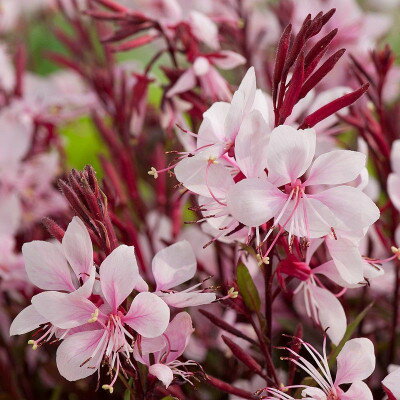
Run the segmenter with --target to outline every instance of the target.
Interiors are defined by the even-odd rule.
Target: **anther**
[[[237,292],[239,291],[235,291],[234,287],[231,287],[228,291],[228,297],[233,299],[237,298],[239,293]]]
[[[32,350],[36,350],[38,347],[37,342],[34,340],[29,340],[28,343],[30,345],[32,345]]]
[[[392,245],[391,250],[393,253],[393,255],[394,253],[399,260],[400,260],[400,249],[394,246],[393,247]]]
[[[99,310],[97,309],[91,314],[91,318],[86,322],[91,323],[93,323],[97,321],[99,313]]]
[[[152,167],[151,168],[148,172],[148,175],[153,176],[155,180],[156,179],[157,179],[159,175],[158,174],[158,170],[157,172],[156,168]]]
[[[262,264],[268,265],[270,261],[270,258],[267,256],[262,257],[260,254],[257,254],[256,257],[258,264],[258,266],[264,265]]]
[[[113,386],[105,384],[106,385],[102,385],[102,389],[107,390],[108,390],[110,394],[112,394],[114,389],[113,390]]]

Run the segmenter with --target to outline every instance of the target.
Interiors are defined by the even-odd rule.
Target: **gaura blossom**
[[[35,349],[61,332],[46,315],[42,314],[35,304],[43,295],[48,294],[55,296],[74,292],[84,297],[89,297],[92,293],[96,272],[93,260],[93,251],[90,236],[84,224],[78,217],[74,217],[68,226],[61,244],[42,241],[34,241],[24,244],[22,250],[27,276],[32,284],[45,291],[31,298],[32,304],[21,311],[13,321],[10,328],[10,335],[20,335],[36,329],[43,325],[43,335],[37,339],[28,341]],[[43,308],[45,309],[49,306],[45,304]]]
[[[224,50],[216,53],[206,54],[201,55],[196,58],[191,66],[180,77],[167,93],[168,98],[192,89],[196,87],[196,81],[198,80],[205,96],[215,101],[220,100],[230,101],[231,97],[231,93],[225,79],[220,74],[215,67],[227,70],[235,68],[245,63],[245,59],[239,54],[228,50]]]
[[[387,188],[390,199],[395,207],[400,211],[400,140],[395,140],[392,145],[391,154],[391,163],[392,173],[389,175],[387,183]]]
[[[198,365],[194,361],[181,362],[177,360],[183,353],[187,345],[191,335],[194,330],[192,324],[191,316],[187,312],[182,312],[177,314],[169,324],[168,327],[162,335],[154,338],[142,338],[140,342],[135,347],[134,352],[134,356],[136,360],[149,367],[149,373],[157,377],[168,388],[173,379],[174,375],[179,376],[186,380],[191,376],[191,373],[178,368],[193,365]]]
[[[133,299],[127,312],[122,304],[131,294],[140,280],[138,269],[133,247],[120,245],[102,262],[99,271],[101,294],[100,298],[87,299],[79,293],[46,292],[35,296],[33,303],[37,310],[43,315],[55,326],[62,329],[78,328],[78,332],[70,335],[62,342],[57,351],[57,366],[62,376],[71,381],[84,378],[92,374],[99,369],[102,362],[106,363],[111,371],[115,370],[111,383],[102,387],[113,393],[113,386],[123,365],[123,360],[129,364],[134,345],[138,335],[149,338],[157,337],[163,333],[168,325],[170,313],[169,309],[165,302],[156,295],[148,292],[137,294]]]
[[[396,366],[392,372],[391,372],[383,379],[382,384],[386,393],[388,397],[388,400],[399,400],[400,398],[400,384],[399,386],[400,378],[400,367]],[[389,370],[390,372],[390,368],[389,366]]]
[[[385,273],[378,265],[370,263],[361,256],[356,242],[346,237],[335,238],[327,237],[324,241],[320,239],[313,239],[307,249],[305,262],[292,262],[294,255],[281,262],[277,270],[299,278],[303,280],[294,291],[295,294],[302,294],[307,315],[325,330],[332,342],[337,346],[344,335],[347,327],[347,320],[345,312],[338,298],[345,293],[347,288],[356,288],[367,284],[370,280]],[[313,255],[323,241],[332,259],[314,268],[310,268],[310,262]],[[321,280],[321,276],[327,278],[343,289],[339,293],[334,294],[326,288]],[[289,266],[296,270],[290,272]]]
[[[291,349],[286,349],[293,355],[287,359],[302,369],[310,376],[314,379],[318,387],[314,387],[305,385],[297,385],[285,387],[284,390],[302,388],[302,400],[373,400],[371,391],[363,381],[371,375],[375,368],[375,360],[374,347],[371,341],[366,338],[358,338],[347,341],[337,357],[337,368],[335,380],[333,378],[329,368],[325,345],[325,341],[322,355],[311,345],[299,339],[302,345],[313,358],[315,365]],[[280,400],[294,400],[294,398],[283,391],[271,388],[265,388],[267,396],[262,399],[269,400],[277,399]],[[346,384],[350,384],[350,386],[345,392],[340,386]]]
[[[360,153],[347,150],[335,150],[321,155],[314,160],[316,137],[314,129],[298,130],[283,124],[272,131],[268,147],[266,161],[268,176],[257,178],[243,179],[230,188],[227,197],[228,208],[233,217],[246,226],[257,227],[274,217],[274,226],[281,225],[280,232],[284,230],[289,231],[289,241],[292,236],[311,238],[318,238],[331,233],[333,228],[351,232],[358,232],[368,227],[379,218],[379,211],[375,204],[359,189],[344,185],[357,177],[365,166],[366,156]],[[329,189],[315,191],[322,185],[333,186]]]
[[[256,82],[254,68],[250,68],[243,79],[238,89],[234,94],[231,103],[221,102],[214,103],[204,114],[204,118],[197,136],[196,150],[185,157],[176,165],[174,171],[177,179],[188,189],[194,193],[215,199],[224,196],[224,191],[233,181],[227,166],[237,166],[230,156],[235,146],[235,140],[246,117],[253,111],[257,111],[254,118],[257,122],[261,119],[269,122],[267,99],[261,91],[256,89]]]
[[[179,308],[208,304],[215,301],[216,297],[215,293],[209,293],[198,290],[194,290],[202,283],[178,292],[171,289],[193,278],[197,268],[195,255],[191,246],[188,241],[182,240],[159,251],[152,260],[152,270],[156,285],[155,294],[164,300],[168,305]]]

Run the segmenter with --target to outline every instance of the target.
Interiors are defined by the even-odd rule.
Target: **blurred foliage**
[[[98,157],[100,154],[107,155],[107,149],[99,134],[90,117],[83,117],[63,127],[60,132],[65,139],[65,149],[67,160],[67,166],[70,168],[82,169],[87,164],[92,165],[97,172],[100,179],[102,175],[102,169]]]

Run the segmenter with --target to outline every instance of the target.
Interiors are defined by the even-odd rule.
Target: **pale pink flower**
[[[391,166],[393,172],[389,175],[387,183],[387,188],[390,199],[395,207],[400,211],[400,140],[393,141],[391,152]]]
[[[227,204],[230,212],[235,219],[249,227],[257,227],[275,217],[275,225],[281,224],[280,232],[286,229],[289,233],[289,240],[292,235],[300,237],[313,238],[321,237],[331,233],[332,229],[341,229],[348,232],[360,232],[378,219],[379,211],[375,204],[360,190],[343,184],[353,180],[358,176],[365,166],[366,157],[362,153],[346,150],[335,150],[321,155],[314,160],[316,137],[314,129],[296,130],[289,126],[282,125],[272,131],[267,153],[267,161],[268,177],[244,179],[230,188],[227,197]],[[334,186],[318,192],[309,192],[322,185]],[[306,178],[302,176],[307,173]]]
[[[303,388],[302,397],[305,400],[328,400],[332,399],[339,400],[373,400],[371,391],[363,381],[371,375],[375,368],[375,357],[373,344],[368,338],[358,338],[347,341],[337,357],[337,368],[335,380],[332,375],[329,369],[325,346],[325,342],[322,356],[313,346],[301,340],[303,346],[311,356],[315,362],[315,366],[305,358],[299,355],[291,349],[287,349],[292,355],[289,360],[305,371],[310,376],[314,379],[319,387],[313,387],[305,385],[297,385],[292,387],[297,388]],[[267,388],[266,391],[267,395],[266,399],[294,400],[294,398],[283,391]],[[350,384],[350,386],[345,392],[340,386],[344,384]]]
[[[136,360],[149,367],[149,373],[157,377],[168,388],[173,379],[174,375],[182,378],[187,382],[192,374],[184,370],[178,368],[192,365],[198,365],[192,361],[181,362],[177,360],[183,353],[194,330],[192,324],[191,316],[187,312],[182,312],[177,314],[169,324],[168,327],[162,335],[154,338],[143,338],[137,344],[134,349],[134,356]]]
[[[92,374],[99,369],[102,361],[107,362],[111,370],[115,369],[115,373],[110,384],[102,387],[112,393],[114,384],[122,367],[121,362],[121,356],[128,361],[133,351],[132,344],[137,338],[127,327],[132,329],[141,336],[150,338],[160,336],[168,326],[170,311],[164,301],[154,294],[146,292],[137,294],[132,301],[128,312],[121,305],[138,285],[141,285],[138,269],[133,247],[120,245],[102,262],[99,272],[102,299],[103,303],[91,301],[78,292],[68,294],[54,291],[42,293],[34,297],[32,301],[35,308],[56,327],[67,330],[78,327],[78,332],[68,335],[57,350],[57,366],[62,376],[71,381],[84,378]]]
[[[29,342],[36,348],[60,332],[57,328],[50,324],[51,320],[42,314],[34,304],[39,299],[45,294],[58,294],[74,292],[86,297],[91,295],[95,279],[95,267],[93,263],[93,251],[90,236],[84,224],[78,217],[74,217],[68,226],[61,244],[42,241],[34,241],[24,244],[22,250],[24,258],[26,273],[31,283],[46,292],[37,295],[32,298],[32,304],[21,311],[13,321],[10,328],[10,335],[20,335],[36,329],[43,324],[47,324],[43,335],[38,339]],[[48,305],[43,307],[46,309]]]
[[[195,255],[191,246],[185,239],[165,248],[158,252],[154,257],[152,263],[152,270],[156,285],[155,294],[164,300],[168,305],[180,308],[208,304],[215,301],[216,297],[215,293],[204,292],[201,290],[195,290],[201,283],[179,292],[171,289],[193,278],[197,268]]]
[[[388,400],[399,400],[400,398],[400,384],[399,386],[400,378],[400,367],[397,366],[397,367],[384,378],[382,382],[384,389],[388,396]]]
[[[270,119],[268,101],[266,97],[261,91],[256,89],[256,81],[254,68],[250,68],[241,83],[238,89],[234,94],[231,103],[221,102],[214,103],[204,114],[204,118],[197,136],[196,150],[191,153],[189,157],[184,157],[176,166],[174,170],[177,179],[189,190],[205,197],[217,199],[225,197],[227,189],[234,183],[228,167],[237,168],[237,162],[229,155],[235,148],[235,141],[243,124],[247,121],[245,125],[246,129],[242,128],[243,140],[248,148],[249,142],[244,139],[252,133],[246,130],[254,125],[258,128],[254,135],[260,136],[263,129],[267,130]],[[249,150],[243,149],[243,158],[249,157]],[[253,144],[255,149],[258,143],[255,137]],[[253,113],[250,118],[249,113]]]
[[[345,289],[361,287],[365,285],[371,280],[384,274],[383,269],[377,265],[367,262],[361,255],[356,241],[346,237],[342,237],[335,239],[328,236],[325,240],[326,247],[332,259],[312,269],[308,266],[314,253],[322,243],[322,239],[313,239],[308,247],[305,260],[303,269],[308,269],[308,277],[303,280],[293,293],[298,294],[302,294],[307,315],[315,321],[327,334],[333,343],[337,345],[343,337],[347,327],[347,319],[343,308],[338,298],[346,291],[343,290],[337,294],[331,293],[320,280],[321,275],[329,279],[339,286]]]
[[[191,67],[186,70],[167,93],[168,98],[195,88],[198,80],[205,96],[215,101],[219,100],[228,101],[231,99],[231,93],[227,83],[215,67],[226,70],[235,68],[245,63],[244,57],[237,53],[227,50],[223,50],[216,53],[201,55],[195,59]]]

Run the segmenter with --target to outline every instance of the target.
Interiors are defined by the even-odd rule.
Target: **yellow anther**
[[[394,246],[392,246],[391,249],[392,252],[396,255],[399,260],[400,260],[400,249]]]
[[[89,320],[88,318],[88,323],[93,323],[97,321],[99,313],[99,310],[97,309],[91,314],[91,318]]]
[[[239,295],[238,291],[235,291],[234,287],[231,287],[228,291],[228,296],[229,298],[233,298],[233,299],[238,297],[238,293]]]
[[[32,345],[32,350],[36,350],[38,347],[38,346],[35,340],[29,340],[28,343],[30,345]]]
[[[218,162],[217,163],[217,158],[213,156],[210,156],[208,159],[209,164],[217,164]]]
[[[268,256],[263,257],[259,254],[257,254],[256,257],[258,264],[258,266],[260,266],[264,264],[267,265],[269,264],[270,260]]]
[[[157,179],[159,175],[158,174],[158,170],[157,172],[156,168],[152,167],[151,168],[148,172],[148,175],[153,176],[155,180],[156,179]]]
[[[102,389],[107,390],[111,393],[109,394],[112,394],[114,389],[113,390],[113,386],[105,384],[106,385],[102,385]]]

